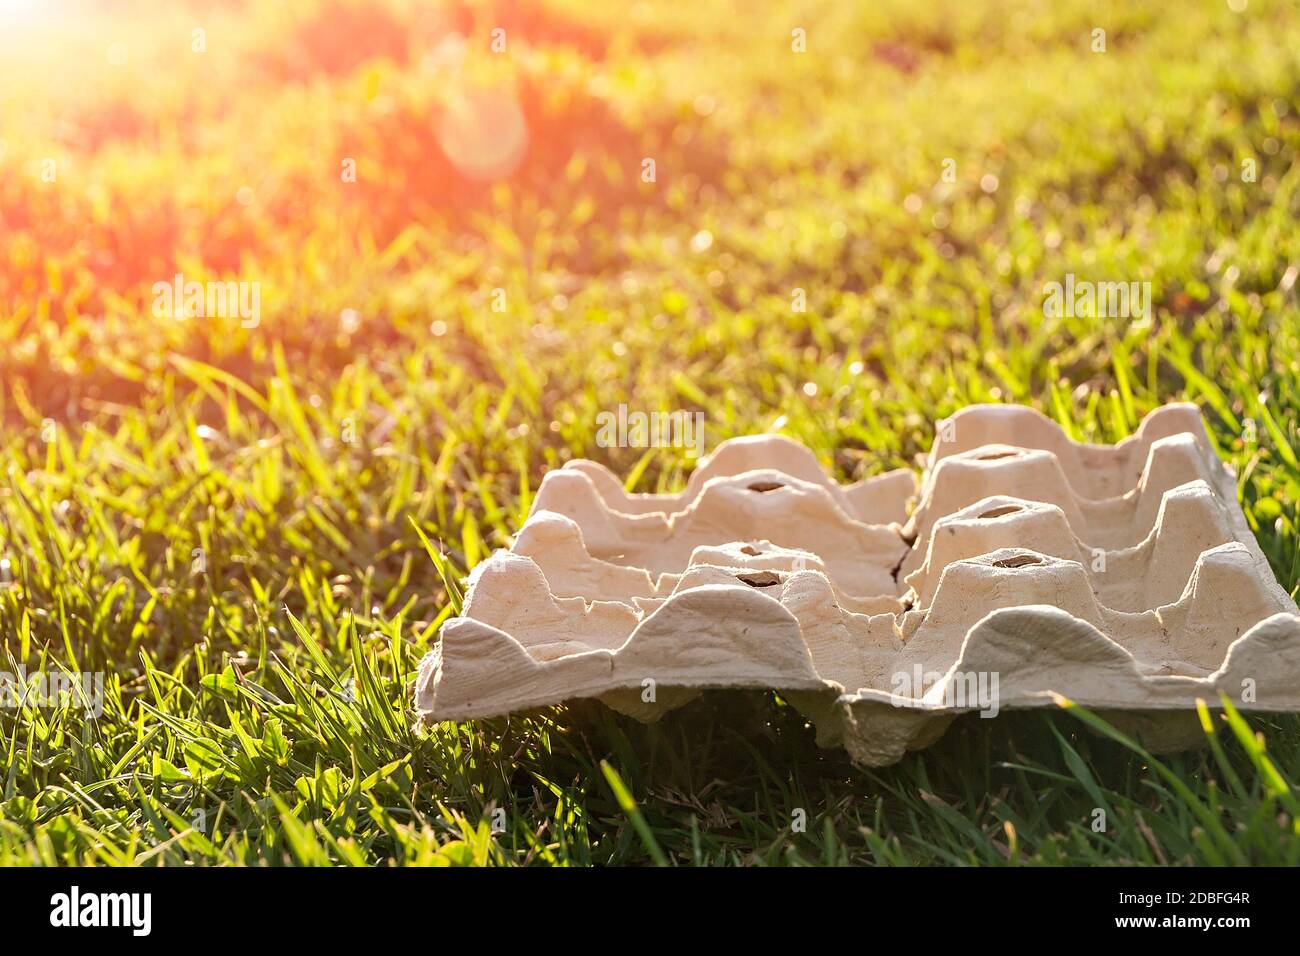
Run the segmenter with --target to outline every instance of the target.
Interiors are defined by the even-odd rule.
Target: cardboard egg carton
[[[816,723],[820,744],[843,746],[862,765],[883,765],[935,740],[958,713],[1050,706],[1060,694],[1100,711],[1155,750],[1175,749],[1203,739],[1193,708],[1199,698],[1214,706],[1223,691],[1245,709],[1300,710],[1300,615],[1274,578],[1236,502],[1235,476],[1216,456],[1194,405],[1171,405],[1150,414],[1134,436],[1112,447],[1078,444],[1037,411],[1015,406],[972,406],[941,423],[919,484],[909,471],[896,471],[847,486],[832,481],[805,447],[777,435],[727,441],[697,468],[683,492],[672,495],[630,495],[607,468],[580,460],[547,474],[517,540],[473,569],[461,616],[444,624],[440,642],[422,663],[416,690],[416,709],[428,720],[459,720],[504,714],[591,696],[640,719],[653,719],[709,688],[775,689]]]

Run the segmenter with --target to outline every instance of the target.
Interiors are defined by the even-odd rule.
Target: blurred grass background
[[[938,746],[884,772],[862,773],[815,747],[800,717],[771,695],[719,695],[646,728],[579,705],[483,725],[411,728],[411,671],[454,606],[439,568],[458,578],[518,529],[542,473],[574,456],[600,459],[647,490],[678,488],[691,464],[679,451],[595,448],[596,413],[618,407],[704,411],[708,442],[776,428],[809,444],[842,480],[916,462],[940,418],[973,401],[1034,404],[1082,440],[1116,441],[1161,402],[1196,400],[1223,455],[1239,469],[1241,502],[1283,586],[1297,588],[1298,376],[1300,13],[1290,2],[932,2],[722,4],[303,0],[152,4],[3,0],[0,12],[0,628],[7,668],[107,671],[108,711],[94,722],[74,708],[1,710],[0,862],[1034,862],[1298,862],[1295,780],[1300,779],[1300,737],[1294,717],[1250,718],[1221,747],[1157,762],[1062,715],[959,721]],[[1150,281],[1153,314],[1137,320],[1043,316],[1043,285],[1072,273],[1096,281]],[[151,287],[183,277],[260,283],[261,317],[154,318]],[[603,760],[640,807],[631,814],[598,768]],[[790,832],[793,808],[808,810],[808,833]],[[1091,830],[1095,807],[1111,809],[1108,832]]]

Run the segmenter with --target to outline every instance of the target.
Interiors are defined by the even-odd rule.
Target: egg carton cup
[[[628,495],[606,468],[580,461],[547,475],[512,549],[496,552],[472,572],[461,617],[446,622],[417,679],[416,708],[425,720],[462,720],[530,710],[591,696],[620,711],[650,721],[710,688],[775,689],[816,723],[819,744],[843,746],[861,765],[882,766],[934,741],[957,714],[1050,706],[1062,695],[1099,711],[1154,750],[1178,749],[1202,741],[1194,704],[1227,694],[1246,710],[1300,711],[1300,616],[1274,578],[1235,500],[1235,477],[1216,455],[1193,405],[1174,405],[1152,412],[1133,437],[1113,446],[1081,445],[1030,408],[975,405],[942,422],[919,486],[905,470],[845,486],[830,480],[807,449],[778,435],[727,441],[697,469],[684,492],[674,495]]]

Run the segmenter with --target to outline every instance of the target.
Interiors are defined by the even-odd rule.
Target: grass
[[[648,491],[679,488],[692,463],[678,452],[596,448],[596,413],[618,407],[704,411],[709,441],[775,429],[806,442],[842,480],[915,463],[940,418],[973,401],[1034,404],[1080,439],[1115,442],[1164,401],[1197,401],[1222,455],[1238,469],[1240,502],[1283,587],[1297,592],[1300,197],[1300,16],[1285,2],[1197,3],[1173,16],[1159,3],[971,3],[773,4],[737,17],[726,4],[410,3],[247,3],[96,8],[51,25],[39,19],[0,31],[0,380],[0,670],[104,672],[104,714],[93,720],[78,706],[0,708],[0,864],[1294,864],[1300,861],[1300,722],[1293,716],[1204,715],[1206,749],[1155,758],[1078,708],[958,721],[936,745],[882,771],[855,770],[840,752],[818,750],[802,717],[773,694],[714,693],[647,727],[585,702],[509,719],[419,728],[411,720],[412,672],[458,604],[463,575],[519,528],[541,475],[572,456],[601,459]],[[493,184],[463,175],[438,123],[483,89],[514,101],[531,137],[520,166]],[[260,282],[262,320],[154,318],[150,287],[174,275]],[[1152,283],[1153,314],[1141,320],[1043,315],[1043,283],[1078,277]],[[490,30],[506,27],[507,52],[489,53]],[[806,30],[808,53],[791,52],[793,29]]]

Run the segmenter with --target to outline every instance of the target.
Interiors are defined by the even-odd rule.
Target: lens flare
[[[469,90],[456,97],[436,120],[435,133],[439,144],[453,165],[465,176],[481,180],[497,180],[510,175],[521,163],[527,151],[528,133],[526,120],[516,98],[510,93],[498,90]]]

